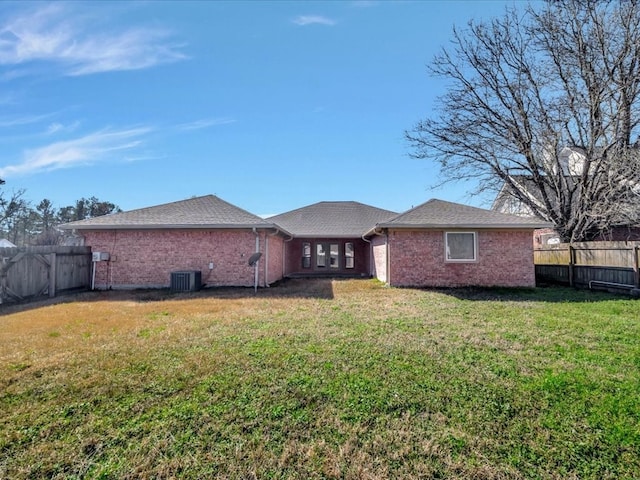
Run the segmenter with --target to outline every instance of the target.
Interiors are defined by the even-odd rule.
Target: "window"
[[[349,242],[345,243],[345,268],[350,269],[354,268],[354,247],[353,243]]]
[[[468,262],[469,261],[476,261],[476,236],[475,232],[445,232],[446,261]]]
[[[337,244],[330,244],[329,248],[330,256],[330,262],[329,264],[331,268],[339,268],[339,245]]]
[[[302,245],[302,267],[305,268],[310,268],[311,266],[311,244],[305,241]]]
[[[322,244],[317,244],[316,247],[316,266],[320,268],[322,268],[326,267],[326,253],[325,246]]]

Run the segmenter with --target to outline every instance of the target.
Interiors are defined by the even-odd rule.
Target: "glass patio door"
[[[318,243],[316,246],[316,268],[321,269],[327,268],[332,269],[336,269],[340,268],[340,257],[339,244],[335,243]]]

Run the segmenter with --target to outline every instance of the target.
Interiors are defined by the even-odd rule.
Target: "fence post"
[[[575,254],[575,250],[572,244],[569,244],[568,249],[569,247],[569,264],[568,268],[569,268],[568,274],[569,280],[569,286],[573,287],[574,285],[574,276]]]
[[[634,248],[633,253],[633,265],[634,279],[634,283],[636,288],[640,288],[640,274],[639,267],[640,259],[639,261],[640,246],[636,245]]]

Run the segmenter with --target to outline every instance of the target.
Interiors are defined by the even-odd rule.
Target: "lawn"
[[[370,280],[318,281],[293,280],[266,290],[225,289],[173,295],[167,292],[89,292],[52,303],[0,310],[0,478],[31,478],[420,479],[437,478],[488,479],[623,479],[640,478],[640,302],[623,297],[561,288],[518,290],[434,290],[392,289]]]

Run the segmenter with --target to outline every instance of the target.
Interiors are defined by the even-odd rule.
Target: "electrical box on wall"
[[[110,257],[109,253],[107,252],[92,252],[92,261],[94,262],[105,261],[109,261]]]

